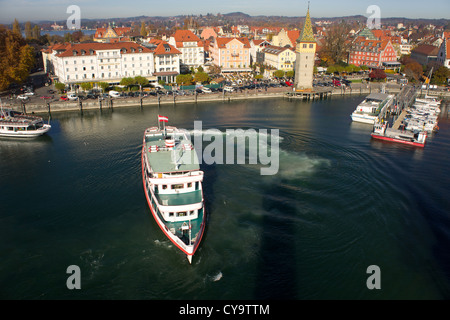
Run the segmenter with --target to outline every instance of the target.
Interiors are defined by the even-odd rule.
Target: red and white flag
[[[168,122],[168,117],[164,116],[158,115],[158,121],[161,122]]]

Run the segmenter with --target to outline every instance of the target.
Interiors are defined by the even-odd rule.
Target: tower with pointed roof
[[[301,32],[299,37],[296,42],[296,51],[295,74],[295,78],[294,83],[296,90],[311,90],[313,87],[313,77],[315,57],[316,47],[316,41],[314,37],[310,16],[309,9],[309,1],[308,4],[308,8],[304,25]]]

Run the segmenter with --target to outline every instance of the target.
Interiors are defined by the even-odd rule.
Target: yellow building
[[[268,46],[263,50],[264,54],[264,63],[272,67],[276,70],[291,71],[294,69],[294,65],[296,57],[296,53],[293,49],[289,47]]]

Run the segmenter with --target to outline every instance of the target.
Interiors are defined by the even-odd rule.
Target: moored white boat
[[[29,138],[40,136],[48,132],[51,128],[51,124],[45,124],[41,117],[25,115],[21,112],[15,111],[10,108],[5,108],[1,107],[0,112],[0,136],[6,137],[10,137]]]
[[[365,123],[370,124],[374,124],[383,110],[383,108],[387,108],[393,101],[394,95],[387,94],[383,93],[371,93],[359,104],[351,115],[352,121]]]
[[[424,147],[427,138],[427,134],[424,130],[418,133],[414,133],[410,131],[405,130],[401,130],[390,128],[388,128],[386,123],[380,124],[382,123],[378,123],[374,125],[373,131],[370,136],[375,139],[387,141],[392,142],[405,144],[413,146]]]

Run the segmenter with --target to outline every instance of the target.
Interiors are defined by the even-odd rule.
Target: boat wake
[[[216,282],[221,280],[223,276],[222,272],[220,270],[217,274],[210,276],[211,275],[207,275],[207,280],[211,281],[212,282]]]

